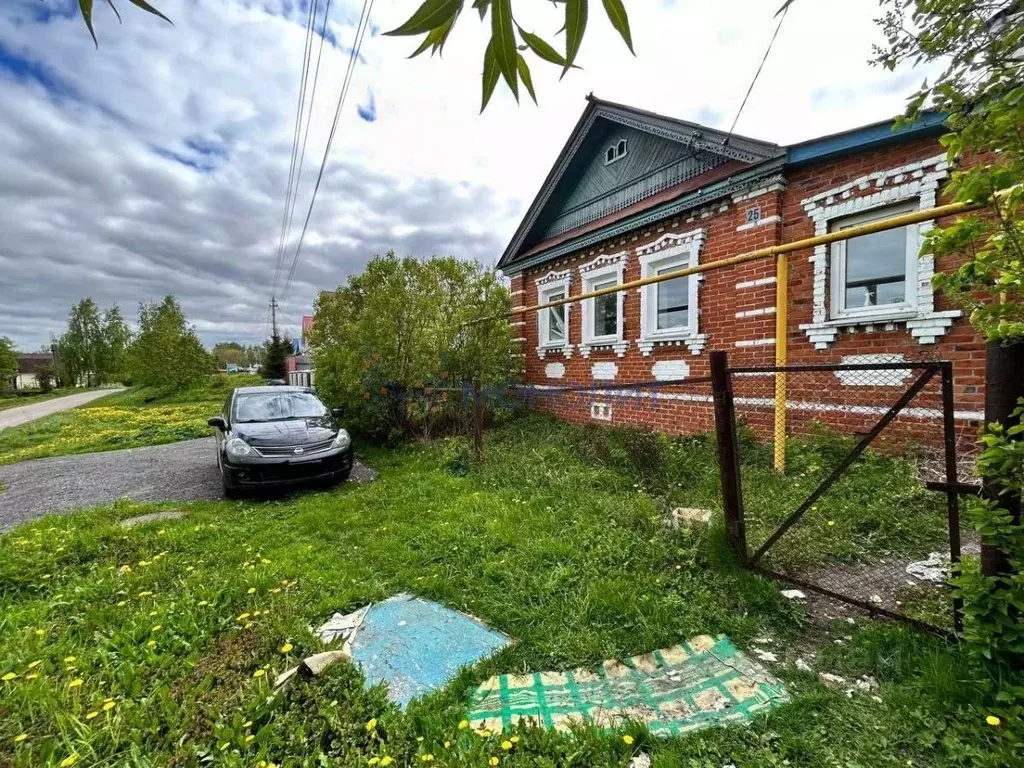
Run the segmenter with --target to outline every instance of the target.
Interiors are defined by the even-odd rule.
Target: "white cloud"
[[[33,349],[61,330],[70,303],[88,294],[104,305],[118,301],[131,316],[136,302],[175,292],[208,342],[230,337],[253,341],[263,333],[280,228],[304,36],[305,10],[285,1],[165,0],[156,4],[174,20],[174,27],[126,6],[121,26],[103,4],[97,4],[97,51],[69,1],[46,0],[61,13],[45,18],[37,0],[8,0],[0,11],[0,168],[0,332]],[[658,4],[631,0],[636,57],[631,56],[595,5],[578,69],[559,82],[555,68],[538,63],[533,67],[540,105],[516,104],[502,85],[485,115],[478,115],[484,30],[473,12],[465,15],[441,58],[407,60],[415,41],[368,35],[285,311],[296,322],[319,289],[333,288],[372,256],[389,248],[418,255],[448,252],[493,263],[578,118],[587,93],[727,128],[774,29],[773,7],[750,0]],[[917,81],[913,76],[868,67],[877,4],[860,0],[841,4],[796,2],[736,130],[783,144],[891,116]],[[296,236],[317,174],[348,53],[326,45],[296,214]],[[552,39],[560,26],[558,8],[538,0],[516,0],[519,23]],[[334,0],[330,32],[342,47],[352,44],[360,3]],[[407,0],[378,0],[373,22],[385,30],[398,24],[411,9]]]

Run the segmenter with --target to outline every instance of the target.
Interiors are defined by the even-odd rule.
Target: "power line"
[[[304,166],[304,159],[312,120],[313,108],[315,101],[327,24],[332,0],[327,0],[325,10],[321,32],[316,64],[306,123],[301,152],[297,167],[293,194],[283,242],[285,249],[290,238],[292,223]],[[282,250],[281,269],[284,265],[284,250]]]
[[[306,83],[308,79],[309,62],[312,45],[312,34],[315,20],[314,11],[316,0],[312,1],[310,5],[307,21],[303,59],[301,70],[299,93],[297,103],[290,162],[289,174],[283,211],[277,258],[275,264],[272,292],[274,295],[284,265],[285,257],[285,234],[289,208],[294,189],[295,166],[298,154],[298,147],[305,102]]]
[[[368,24],[374,0],[364,0],[363,7],[356,33],[356,39],[350,55],[349,61],[324,154],[305,219],[282,293],[282,298],[286,297],[296,270],[305,236],[309,225],[316,199],[323,177],[344,104],[351,85],[352,77]]]
[[[733,121],[725,141],[726,143],[734,132],[735,128],[756,83],[778,35],[780,29],[788,13],[789,8],[794,0],[788,0],[776,15],[782,14],[781,16],[762,59],[741,103],[738,111]]]

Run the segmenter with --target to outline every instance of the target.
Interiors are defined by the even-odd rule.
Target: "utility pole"
[[[276,300],[276,296],[272,296],[270,303],[270,305],[272,316],[272,338],[277,340],[278,334],[276,319],[276,311],[279,303]]]

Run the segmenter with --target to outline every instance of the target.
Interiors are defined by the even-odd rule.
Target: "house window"
[[[629,346],[624,340],[624,319],[623,305],[624,295],[621,290],[607,294],[587,299],[582,302],[582,338],[579,347],[582,356],[589,357],[593,347],[610,347],[621,357]],[[622,283],[626,260],[629,255],[625,252],[610,255],[602,254],[593,261],[580,267],[579,271],[582,278],[582,292],[589,293],[614,287]]]
[[[538,311],[538,355],[542,358],[550,351],[560,352],[567,357],[571,354],[572,348],[569,342],[569,314],[571,305],[563,304],[555,307],[548,307]],[[567,270],[560,273],[552,272],[537,281],[537,304],[546,304],[569,298],[571,276]]]
[[[706,337],[698,334],[698,295],[699,277],[691,274],[643,286],[639,290],[641,297],[641,329],[639,347],[644,355],[649,354],[658,343],[685,343],[693,354],[698,354],[703,348]],[[704,229],[685,233],[668,233],[653,244],[638,248],[642,278],[666,275],[698,265],[700,252],[705,236]]]
[[[917,225],[909,225],[899,228],[860,236],[832,244],[831,253],[832,292],[831,316],[838,319],[854,316],[884,316],[914,311],[919,236]],[[916,210],[916,203],[876,209],[864,214],[835,220],[830,226],[833,232]]]
[[[555,306],[544,310],[547,315],[545,344],[552,345],[564,343],[566,338],[566,305]],[[565,298],[565,292],[560,290],[547,295],[545,303],[559,301]]]
[[[616,335],[618,327],[618,302],[615,294],[612,293],[593,298],[593,323],[592,338],[612,337]],[[614,287],[618,283],[617,279],[593,284],[590,290],[596,291]]]
[[[660,331],[683,328],[687,327],[688,319],[688,306],[689,278],[684,276],[656,284],[657,306],[656,329]],[[656,275],[664,275],[677,270],[681,267],[663,267],[657,270]]]
[[[620,139],[617,143],[613,144],[607,148],[605,158],[605,166],[615,162],[623,157],[627,154],[627,139]]]

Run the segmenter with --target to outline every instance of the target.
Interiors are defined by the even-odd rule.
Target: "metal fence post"
[[[953,378],[952,362],[945,361],[940,363],[942,378],[945,477],[950,548],[951,571],[955,575],[959,575],[959,565],[961,557],[961,547],[959,513],[959,480],[957,462]],[[953,598],[953,621],[955,633],[961,632],[963,623],[963,602],[961,598]]]
[[[710,369],[713,398],[724,516],[726,532],[732,546],[744,565],[747,561],[747,551],[739,454],[731,379],[729,374],[727,352],[713,350],[710,354]]]
[[[482,463],[484,458],[483,431],[484,423],[484,403],[482,390],[481,377],[477,374],[472,381],[472,445],[474,462]]]

